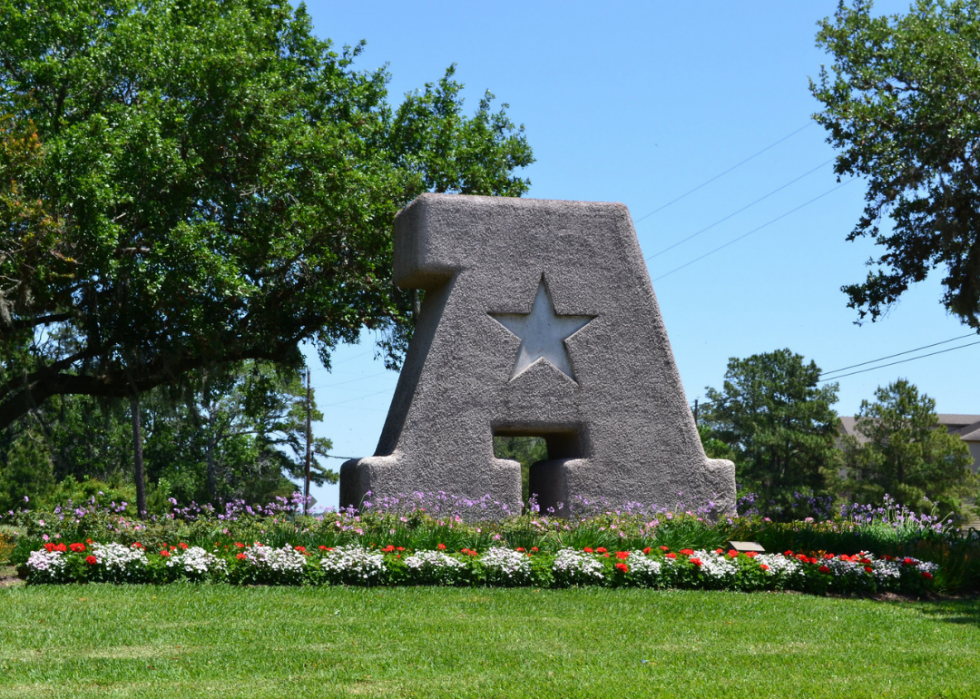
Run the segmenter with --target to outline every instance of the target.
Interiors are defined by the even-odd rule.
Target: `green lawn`
[[[674,591],[579,589],[572,590],[395,588],[391,589],[278,588],[178,585],[163,587],[87,586],[0,588],[0,697],[301,697],[340,696],[605,697],[669,696],[688,697],[980,697],[980,601],[904,602],[819,598],[801,595]]]

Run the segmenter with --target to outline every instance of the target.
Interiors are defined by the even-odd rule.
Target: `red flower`
[[[717,548],[715,551],[715,553],[719,554],[723,554],[724,552],[725,551],[721,548]]]
[[[399,547],[401,546],[397,547],[396,546],[396,550],[400,552],[402,552],[405,550],[404,547]]]
[[[595,550],[590,547],[586,547],[582,550],[586,553],[593,553],[594,551]]]
[[[303,546],[295,546],[294,549],[298,552],[302,553],[306,553],[306,548]]]
[[[628,566],[624,563],[617,563],[615,566],[616,569],[623,573],[628,573]]]
[[[643,552],[645,555],[649,555],[650,554],[652,549],[649,547],[647,547],[643,549]]]
[[[446,549],[446,545],[442,543],[438,543],[440,544],[437,544],[437,549],[441,551],[445,550]]]
[[[830,553],[828,553],[824,555],[823,558],[827,560],[833,560],[834,558],[834,554]]]
[[[54,550],[62,552],[67,552],[67,548],[65,544],[64,543],[60,543],[55,546]]]
[[[615,554],[617,558],[621,560],[625,560],[629,557],[629,553],[624,551],[620,551]]]
[[[186,550],[188,547],[189,546],[185,543],[180,541],[179,546],[180,548]]]
[[[702,565],[702,561],[698,558],[690,558],[690,562],[695,565],[695,566],[700,568]]]
[[[463,548],[460,552],[465,555],[468,555],[470,551],[471,550],[467,548]]]
[[[738,555],[738,551],[731,549],[733,550],[729,550],[727,554],[729,558],[735,559]]]
[[[245,560],[246,558],[246,554],[240,552],[236,554],[236,558],[239,560]]]
[[[750,551],[745,553],[745,555],[750,558],[755,558],[758,554],[758,552],[754,551]]]
[[[860,558],[860,563],[865,566],[870,565],[871,561],[869,559],[865,558]]]
[[[922,571],[922,577],[926,578],[927,579],[933,579],[933,577],[930,573],[926,571]]]
[[[531,552],[535,553],[539,552],[539,551],[538,547],[534,546],[536,547],[532,547]]]
[[[168,551],[164,549],[160,551],[160,555],[165,557],[169,557],[170,555],[169,551]]]
[[[603,554],[604,557],[609,558],[610,556],[610,554],[608,552]]]
[[[81,552],[85,551],[85,545],[81,543],[72,543],[69,547],[71,551],[76,552]]]
[[[665,557],[669,559],[676,559],[677,557],[678,556],[674,553],[667,553]]]
[[[144,549],[144,547],[141,543],[137,542],[134,542],[131,546],[131,548],[138,549]]]
[[[679,552],[680,554],[689,556],[693,555],[694,551],[691,549],[687,548],[685,549],[681,549]]]
[[[97,559],[94,555],[90,555],[86,557],[85,562],[90,565],[94,565],[98,563]]]
[[[864,569],[866,572],[871,573],[873,572],[873,570],[871,566],[865,566]]]
[[[669,551],[669,547],[665,546],[660,546],[660,548],[661,550],[666,552]]]
[[[805,563],[809,561],[809,557],[804,554],[796,554],[795,558],[800,561]]]
[[[825,574],[830,573],[830,568],[825,565],[821,565],[818,569],[820,573],[824,573]]]
[[[245,546],[243,543],[239,542],[235,542],[234,545],[239,548],[244,548]]]
[[[598,547],[596,550],[597,553],[606,553],[607,551],[608,550],[604,547]]]
[[[327,549],[328,548],[324,545],[320,545],[319,547],[318,545],[318,549],[322,551],[326,551]]]
[[[760,564],[760,569],[763,570],[769,570],[769,566],[766,564]]]
[[[519,547],[515,549],[517,550],[515,551],[520,552],[525,552],[525,550],[523,547]]]
[[[92,544],[92,541],[89,537],[87,540],[86,538],[86,543],[90,545]]]
[[[786,550],[783,555],[788,557],[792,557],[794,555],[792,551],[790,550]]]
[[[915,565],[915,563],[914,559],[906,557],[903,561],[903,563],[902,564],[906,566]]]
[[[56,550],[56,545],[53,543],[44,543],[44,547],[48,552],[52,552]]]
[[[389,545],[382,549],[382,552],[386,553],[390,553],[394,551],[395,551],[395,547],[393,545]]]

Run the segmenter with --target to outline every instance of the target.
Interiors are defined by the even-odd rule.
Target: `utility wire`
[[[666,208],[741,166],[812,125],[812,121],[750,156],[744,160],[672,200],[640,218],[634,221],[634,224],[638,223]]]
[[[647,262],[698,236],[725,221],[759,203],[789,186],[818,170],[834,160],[830,159],[821,164],[798,177],[788,182],[758,199],[736,211],[718,220],[704,228],[646,258]]]
[[[834,381],[846,377],[896,365],[928,357],[953,351],[980,344],[980,340],[974,342],[918,356],[886,364],[868,368],[845,374],[828,379],[820,379],[819,382]]]
[[[653,279],[653,283],[659,281],[737,242],[809,205],[854,181],[855,177],[842,183],[785,213],[712,250],[658,277]]]
[[[334,384],[321,385],[316,387],[318,389],[324,389],[324,390],[364,380],[378,377],[390,373],[386,370],[375,374],[360,377],[346,381]]]
[[[885,356],[853,365],[843,367],[839,369],[820,373],[820,378],[843,371],[859,367],[911,353],[930,348],[972,336],[976,333],[968,333],[968,334],[908,350],[891,355]]]
[[[370,397],[386,393],[391,393],[393,389],[384,389],[386,390],[379,391],[363,396],[357,397],[334,403],[325,405],[319,407],[325,408],[338,406],[347,403],[364,399]]]

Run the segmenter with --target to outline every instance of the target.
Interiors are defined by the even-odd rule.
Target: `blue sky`
[[[487,88],[509,106],[512,119],[524,125],[538,161],[525,171],[533,183],[528,197],[623,202],[631,211],[689,401],[704,396],[704,386],[720,387],[728,359],[787,347],[829,371],[969,333],[941,307],[938,274],[912,289],[884,320],[859,326],[839,287],[863,279],[873,245],[844,241],[863,208],[864,183],[856,180],[838,187],[823,130],[809,119],[818,107],[807,86],[829,60],[815,45],[816,21],[833,13],[837,1],[804,2],[363,2],[309,2],[316,33],[342,46],[366,39],[368,48],[355,64],[366,70],[389,65],[391,101],[397,104],[405,93],[439,79],[454,62],[471,111]],[[359,345],[338,348],[332,373],[325,372],[311,352],[313,383],[325,419],[314,426],[315,434],[333,439],[336,455],[364,457],[374,452],[398,376],[374,359],[369,333]],[[980,414],[976,346],[840,379],[838,413],[853,415],[878,386],[903,376],[936,399],[938,412]],[[313,490],[320,506],[336,506],[339,491],[333,486]],[[901,12],[907,2],[877,2],[879,12]],[[678,200],[674,200],[768,147],[763,153]],[[967,339],[935,347],[937,351],[972,341]]]

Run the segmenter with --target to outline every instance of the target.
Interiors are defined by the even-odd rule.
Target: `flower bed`
[[[916,594],[932,591],[936,564],[912,558],[876,557],[867,551],[852,555],[827,553],[811,554],[788,552],[771,554],[740,553],[734,550],[684,548],[675,552],[666,546],[636,550],[608,550],[604,547],[564,548],[549,552],[492,546],[481,552],[468,548],[451,553],[443,543],[431,550],[408,550],[390,545],[383,548],[356,545],[308,548],[288,544],[276,547],[260,542],[213,546],[211,551],[181,542],[150,551],[139,542],[127,545],[89,541],[52,544],[31,552],[23,568],[28,584],[55,584],[89,582],[136,583],[215,582],[280,585],[470,585],[560,587],[579,585],[626,587],[750,590],[795,590],[813,593],[871,593],[889,591]]]

